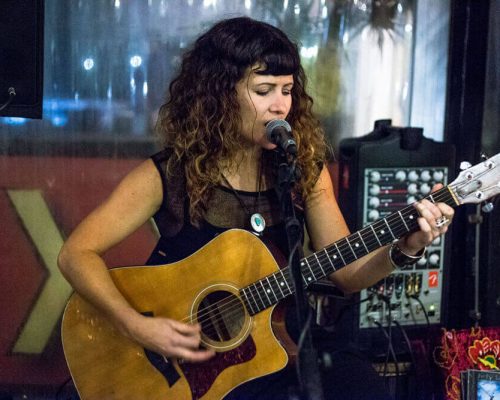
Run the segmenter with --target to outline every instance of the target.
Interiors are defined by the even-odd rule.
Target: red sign
[[[428,275],[428,287],[431,288],[437,288],[439,285],[439,271],[430,271]]]

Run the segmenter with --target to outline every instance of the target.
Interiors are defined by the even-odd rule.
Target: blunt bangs
[[[261,75],[272,75],[276,76],[283,75],[295,75],[299,71],[300,65],[300,61],[294,54],[284,50],[290,50],[288,49],[281,49],[276,51],[271,51],[263,55],[261,60],[258,62],[263,66],[254,72]]]

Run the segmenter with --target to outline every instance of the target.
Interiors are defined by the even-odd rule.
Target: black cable
[[[395,352],[393,343],[392,328],[392,322],[396,322],[392,320],[391,308],[391,304],[390,297],[382,293],[378,293],[377,296],[380,299],[385,303],[387,310],[386,317],[388,328],[383,330],[386,337],[388,341],[388,347],[386,355],[386,359],[384,365],[384,377],[386,374],[389,361],[389,354],[392,354],[395,366],[395,398],[398,399],[398,380],[400,376],[398,361]]]
[[[432,367],[433,362],[431,357],[432,355],[431,340],[431,336],[432,335],[428,334],[424,343],[425,361],[426,359],[427,364],[427,368],[430,370]],[[426,321],[427,326],[427,330],[430,332],[431,325],[427,311],[423,303],[417,295],[409,295],[408,297],[413,299],[417,301],[421,307]]]
[[[306,338],[309,333],[311,325],[312,317],[312,309],[308,306],[308,311],[307,318],[304,325],[297,342],[297,358],[300,359],[303,346]],[[302,388],[302,385],[301,366],[300,360],[297,360],[296,365],[296,369],[298,380]]]
[[[6,107],[10,105],[16,95],[16,92],[14,87],[9,87],[8,91],[9,97],[9,98],[4,104],[0,106],[0,111],[4,110]]]
[[[407,297],[414,299],[418,302],[421,307],[424,314],[425,320],[426,320],[427,330],[430,331],[431,326],[429,317],[425,307],[422,301],[415,295],[410,295]],[[426,351],[428,355],[430,354],[431,346],[431,340],[430,335],[427,335],[426,346]]]
[[[412,366],[413,366],[414,371],[416,371],[416,366],[417,366],[414,352],[412,347],[411,342],[406,332],[406,331],[400,323],[397,320],[393,320],[394,324],[398,327],[403,337],[409,352],[410,357]]]
[[[388,331],[384,328],[382,324],[374,319],[373,323],[379,327],[384,334],[388,341],[388,350],[387,354],[391,353],[394,363],[395,367],[396,381],[396,390],[397,388],[397,378],[398,378],[400,374],[398,362],[394,349],[392,342],[392,338],[390,338]],[[386,362],[384,366],[384,378],[388,378],[386,375],[387,369],[388,357],[387,356],[386,361]]]

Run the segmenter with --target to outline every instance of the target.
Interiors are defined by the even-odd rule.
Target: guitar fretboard
[[[348,265],[358,259],[388,244],[410,232],[417,230],[419,214],[413,205],[409,205],[401,210],[393,213],[385,218],[380,219],[356,232],[302,259],[300,263],[302,282],[305,287]],[[275,304],[286,297],[294,293],[294,285],[290,267],[287,266],[279,271],[241,289],[240,294],[250,315],[254,315]],[[448,187],[444,187],[425,198],[432,202],[443,202],[453,207],[458,205]]]

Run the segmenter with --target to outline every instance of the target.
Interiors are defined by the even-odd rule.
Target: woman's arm
[[[77,292],[109,317],[122,334],[163,355],[180,357],[193,361],[202,361],[211,356],[211,352],[198,350],[200,340],[199,327],[182,323],[164,318],[146,318],[131,307],[115,286],[101,255],[109,249],[124,239],[151,218],[161,205],[163,195],[161,178],[152,160],[147,160],[132,171],[123,179],[106,201],[87,216],[77,227],[62,247],[58,261],[61,272]]]
[[[328,169],[324,167],[316,184],[313,192],[306,201],[305,213],[308,232],[314,249],[319,250],[346,236],[350,233],[334,195],[332,183]],[[385,246],[356,261],[344,268],[330,275],[330,279],[341,289],[347,292],[357,292],[374,284],[388,275],[394,270],[389,258],[389,246]],[[428,245],[438,236],[446,232],[447,228],[437,229],[435,225],[435,219],[444,214],[451,220],[455,210],[443,203],[434,204],[426,200],[416,203],[416,208],[421,216],[418,220],[420,230],[404,237],[398,241],[398,247],[407,254],[413,255],[418,253],[423,248]]]

